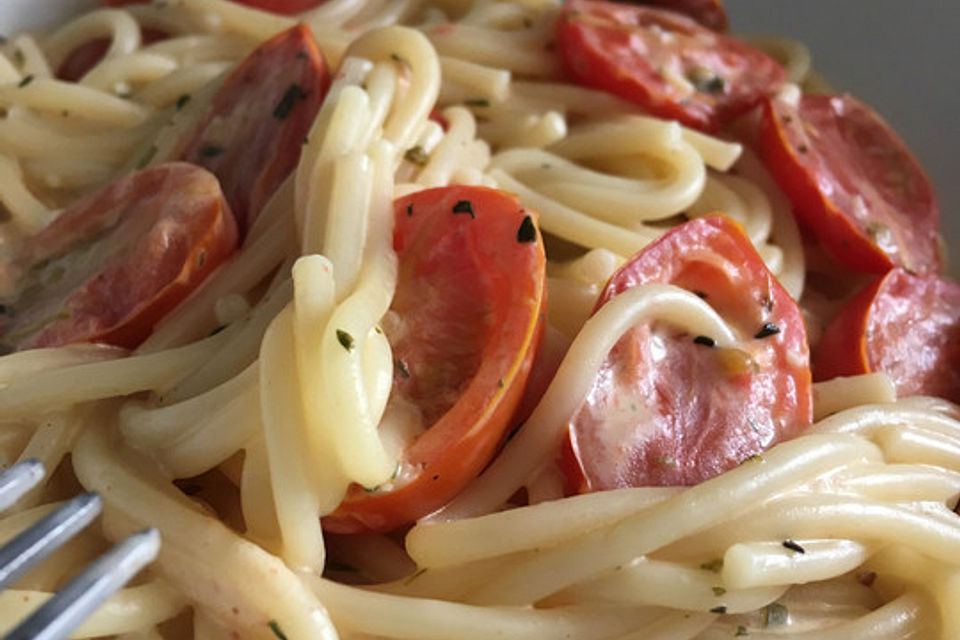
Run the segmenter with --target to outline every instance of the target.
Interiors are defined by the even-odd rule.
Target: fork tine
[[[6,636],[3,640],[61,640],[66,638],[114,592],[125,584],[142,568],[156,558],[160,545],[160,535],[156,529],[149,528],[132,535],[116,545],[73,579],[43,605],[30,615]]]
[[[28,459],[14,465],[0,474],[0,511],[7,509],[32,488],[37,485],[43,477],[45,472],[43,464],[39,461],[34,459]]]
[[[85,527],[100,513],[102,502],[96,493],[81,494],[45,517],[0,548],[0,590],[10,586],[31,567],[44,558]]]

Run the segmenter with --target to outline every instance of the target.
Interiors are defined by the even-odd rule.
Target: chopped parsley
[[[517,243],[529,243],[536,242],[536,228],[530,215],[525,215],[517,231]]]
[[[452,212],[455,214],[469,214],[470,218],[475,218],[475,214],[472,207],[472,203],[468,200],[460,200],[452,207]]]
[[[290,85],[276,106],[273,112],[273,117],[278,120],[283,120],[287,118],[294,108],[297,100],[301,100],[307,96],[307,93],[303,91],[299,84],[294,83]]]
[[[280,640],[289,640],[280,628],[279,623],[275,620],[271,620],[268,622],[268,626],[275,636]]]
[[[696,336],[693,340],[694,343],[708,347],[716,347],[716,341],[709,337],[700,335],[702,336]]]
[[[708,571],[715,573],[720,573],[723,567],[723,559],[717,558],[700,564],[699,568],[703,570]]]
[[[429,158],[422,146],[418,145],[408,149],[404,155],[405,160],[414,164],[420,165],[422,166],[426,164]]]
[[[726,589],[723,587],[719,586],[715,586],[713,587],[712,588],[713,594],[718,597],[723,595],[726,593]]]
[[[735,634],[734,634],[736,637],[747,636],[748,634],[746,627],[742,625],[738,625]]]
[[[806,550],[799,544],[793,540],[788,538],[782,542],[782,546],[790,550],[801,554],[805,554]]]
[[[31,74],[26,76],[19,82],[18,87],[21,88],[25,87],[31,83],[34,79],[34,75]]]
[[[761,339],[775,335],[781,332],[780,328],[774,323],[767,322],[763,324],[761,328],[758,332],[754,337],[757,339]]]
[[[787,608],[781,604],[777,603],[772,603],[766,607],[765,616],[765,626],[770,627],[786,625],[789,621],[789,613]]]
[[[175,104],[176,109],[179,110],[183,109],[189,102],[192,97],[188,94],[184,94],[179,96]]]
[[[347,351],[351,351],[354,347],[355,343],[353,336],[349,333],[340,329],[336,329],[336,335],[339,342]]]
[[[206,145],[201,148],[200,152],[202,156],[209,158],[215,157],[221,154],[225,151],[224,147],[217,145]]]
[[[490,107],[490,100],[483,98],[476,98],[472,99],[464,100],[464,104],[468,106],[479,107]]]
[[[711,614],[712,613],[720,614],[724,614],[727,612],[727,608],[725,605],[721,605],[710,609]]]

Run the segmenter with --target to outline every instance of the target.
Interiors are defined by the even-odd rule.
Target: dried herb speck
[[[763,324],[761,328],[758,332],[754,337],[757,339],[761,339],[769,337],[780,333],[780,328],[776,324],[767,322]]]
[[[455,214],[469,214],[471,218],[475,218],[475,214],[472,207],[472,203],[468,200],[460,200],[452,207],[452,212]]]
[[[355,344],[353,336],[349,333],[340,329],[336,329],[336,335],[339,343],[348,351],[352,350]]]
[[[517,243],[529,243],[536,242],[536,228],[530,215],[525,215],[517,231]]]
[[[295,83],[290,85],[276,106],[273,112],[273,117],[278,120],[284,120],[292,111],[295,106],[297,100],[304,99],[307,95],[299,85]]]

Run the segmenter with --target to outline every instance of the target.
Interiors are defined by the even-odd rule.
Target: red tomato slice
[[[234,214],[242,237],[275,191],[297,165],[303,142],[309,131],[330,84],[330,74],[307,25],[299,25],[276,36],[259,47],[233,71],[213,98],[209,112],[185,144],[181,158],[210,170],[217,176]]]
[[[231,0],[237,3],[279,14],[291,15],[303,12],[325,3],[328,0]],[[149,2],[151,0],[100,0],[100,3],[107,6],[124,6],[130,4],[140,4]]]
[[[882,274],[894,266],[901,266],[918,273],[937,273],[941,268],[937,236],[939,209],[932,185],[918,162],[888,125],[868,106],[849,96],[806,95],[797,108],[782,101],[765,100],[758,148],[767,167],[791,201],[798,217],[830,254],[845,266],[856,271]]]
[[[57,78],[67,81],[74,82],[79,80],[98,63],[102,60],[110,45],[110,40],[106,38],[96,38],[76,48],[59,67],[56,74]],[[166,33],[153,29],[142,29],[141,41],[145,45],[162,40],[168,37]]]
[[[156,322],[192,291],[212,271],[234,251],[238,240],[235,223],[215,177],[201,168],[184,163],[170,163],[127,175],[73,205],[27,242],[14,263],[0,266],[0,271],[19,273],[19,295],[5,307],[5,320],[0,327],[0,341],[13,348],[22,349],[80,342],[103,342],[132,349],[148,336]]]
[[[557,46],[567,71],[578,83],[608,91],[633,102],[654,115],[677,120],[692,127],[712,131],[749,110],[785,80],[785,70],[768,55],[741,42],[705,28],[692,19],[671,11],[592,0],[569,0],[562,9],[556,27]]]
[[[826,328],[814,354],[814,373],[817,381],[839,376],[882,371],[891,376],[900,397],[920,394],[938,396],[960,404],[960,284],[931,275],[915,276],[898,267],[879,278],[847,303]]]
[[[684,14],[692,18],[702,25],[714,31],[727,31],[729,23],[723,3],[719,0],[637,0],[634,4],[657,6]]]
[[[387,330],[396,364],[392,401],[417,407],[426,428],[404,452],[405,467],[414,470],[412,474],[372,493],[354,485],[335,513],[323,519],[325,528],[337,532],[394,529],[430,513],[449,501],[486,466],[505,437],[528,377],[538,341],[545,282],[545,257],[541,238],[535,226],[536,215],[509,194],[484,187],[453,186],[420,191],[395,201],[394,247],[399,257],[399,277],[392,310],[399,320],[397,330]]]
[[[795,436],[812,422],[811,379],[806,335],[800,309],[770,273],[739,225],[721,215],[696,219],[674,229],[644,249],[613,275],[599,299],[598,307],[625,290],[648,283],[668,283],[697,293],[727,321],[738,337],[736,347],[719,348],[709,336],[692,336],[670,326],[647,324],[635,326],[612,349],[579,411],[571,418],[566,446],[567,459],[561,461],[574,493],[628,486],[693,485],[726,471],[784,439]]]

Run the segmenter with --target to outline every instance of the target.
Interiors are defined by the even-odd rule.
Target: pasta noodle
[[[554,461],[568,426],[613,346],[636,325],[656,322],[724,348],[737,347],[736,328],[701,297],[668,283],[634,287],[594,310],[603,285],[623,262],[682,222],[721,210],[741,225],[767,267],[807,314],[814,341],[828,302],[809,286],[807,256],[790,204],[748,145],[644,113],[621,97],[567,82],[551,41],[560,0],[330,0],[291,18],[223,0],[155,0],[149,4],[93,9],[50,31],[17,35],[0,45],[0,250],[28,241],[81,196],[129,172],[175,159],[229,71],[263,42],[301,21],[309,25],[333,74],[333,82],[301,146],[299,160],[251,225],[236,253],[161,320],[135,351],[81,343],[0,356],[0,467],[36,457],[52,472],[46,483],[0,519],[1,543],[82,488],[103,494],[103,526],[86,533],[0,598],[0,631],[10,628],[107,543],[146,524],[160,529],[164,542],[157,562],[111,600],[72,637],[167,638],[521,639],[910,638],[960,638],[960,520],[953,511],[960,493],[960,407],[933,398],[901,397],[883,372],[814,384],[813,427],[696,486],[625,488],[568,497]],[[396,370],[392,299],[403,276],[394,247],[393,201],[398,197],[452,184],[489,186],[510,192],[538,216],[548,247],[543,352],[557,355],[558,367],[538,404],[482,473],[450,502],[401,533],[339,534],[319,526],[358,484],[372,493],[402,482],[413,471],[398,460],[416,430],[410,409],[391,400]],[[790,84],[784,95],[822,84],[802,43],[780,39],[751,40],[784,63]],[[99,39],[103,56],[74,81],[58,73],[79,48]]]

